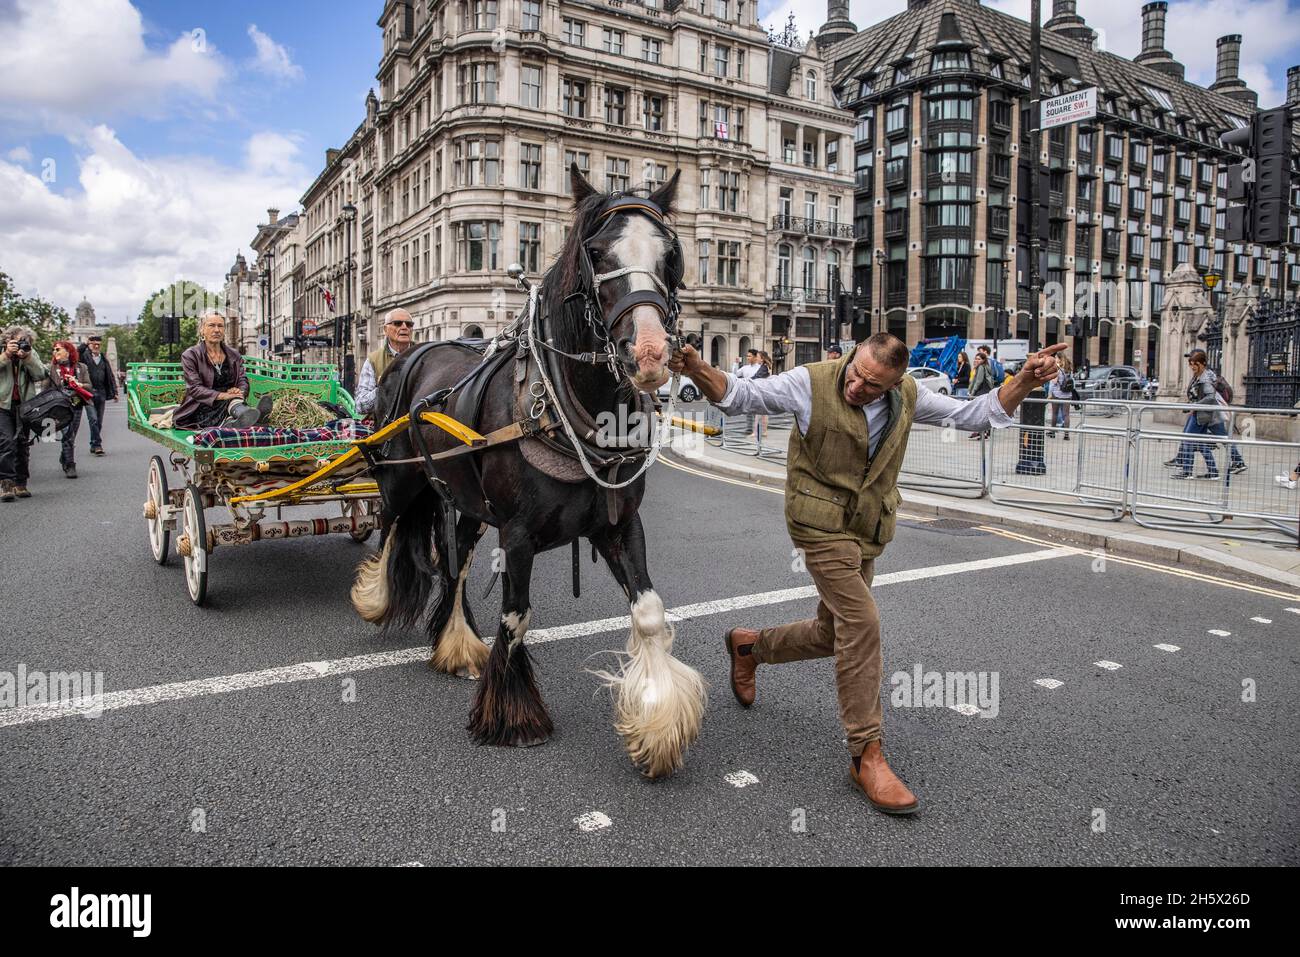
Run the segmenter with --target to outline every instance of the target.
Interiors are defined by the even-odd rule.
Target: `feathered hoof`
[[[683,766],[686,749],[698,738],[701,729],[706,697],[702,678],[691,669],[675,661],[683,673],[665,700],[620,704],[616,718],[615,727],[633,764],[647,777],[653,779],[672,774]]]
[[[429,665],[437,672],[473,680],[480,678],[487,664],[490,652],[489,648],[479,637],[468,630],[464,629],[442,634],[433,650]]]

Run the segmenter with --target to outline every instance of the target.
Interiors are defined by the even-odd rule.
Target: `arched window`
[[[810,100],[817,100],[817,76],[815,70],[808,70],[805,77],[806,91],[806,98]]]
[[[802,283],[805,293],[811,294],[816,289],[816,250],[810,246],[804,246],[802,252],[803,265],[802,274]]]
[[[841,284],[840,275],[840,257],[837,251],[831,250],[826,253],[827,275],[827,289],[828,293],[833,295],[838,291]]]

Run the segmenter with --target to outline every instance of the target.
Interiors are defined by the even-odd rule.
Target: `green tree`
[[[115,340],[116,344],[119,367],[124,370],[128,364],[138,362],[142,359],[136,333],[135,327],[119,325],[112,325],[102,334],[106,344],[109,339]]]
[[[209,292],[201,285],[191,281],[181,280],[159,290],[144,303],[140,311],[135,332],[138,361],[164,361],[198,341],[198,319],[207,312],[224,310],[223,296]],[[181,343],[175,347],[162,343],[162,317],[171,315],[181,316]]]
[[[24,297],[19,294],[12,278],[0,271],[0,326],[22,326],[31,328],[35,335],[33,347],[43,359],[48,359],[54,342],[67,337],[72,324],[71,318],[65,310],[39,297]]]

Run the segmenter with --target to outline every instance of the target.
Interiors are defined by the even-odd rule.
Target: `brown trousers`
[[[881,650],[879,613],[870,591],[875,561],[862,559],[858,546],[852,542],[799,545],[820,597],[817,617],[762,630],[751,652],[758,663],[773,664],[834,656],[840,716],[851,756],[859,756],[868,743],[881,737],[882,708],[880,696],[883,664]]]

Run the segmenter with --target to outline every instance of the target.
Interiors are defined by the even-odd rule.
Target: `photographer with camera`
[[[27,488],[29,432],[19,417],[19,409],[22,403],[40,391],[47,376],[46,368],[32,350],[34,335],[31,330],[15,326],[6,329],[0,339],[0,502],[11,502],[18,498],[30,498]]]
[[[75,442],[82,416],[83,407],[94,424],[95,409],[92,404],[95,398],[87,365],[77,359],[78,354],[74,345],[67,341],[55,342],[48,377],[53,386],[63,388],[70,398],[72,407],[72,418],[61,434],[60,464],[67,479],[77,479],[75,463]]]

